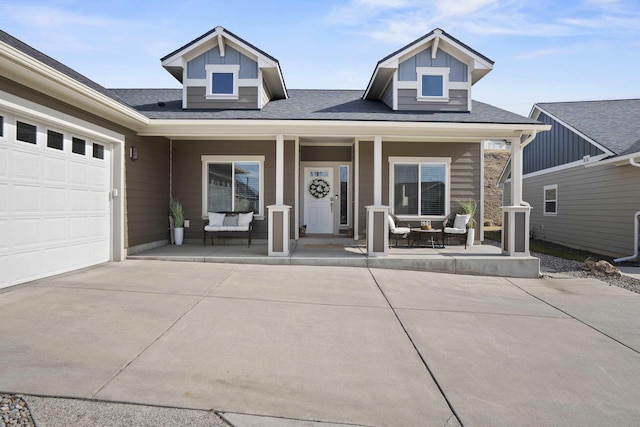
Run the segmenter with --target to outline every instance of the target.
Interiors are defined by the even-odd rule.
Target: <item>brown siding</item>
[[[535,238],[615,257],[622,257],[632,255],[634,251],[634,232],[633,216],[640,208],[640,170],[629,165],[617,167],[612,164],[589,168],[581,166],[523,179],[523,198],[532,206],[530,226]],[[544,186],[558,184],[557,196],[557,216],[544,216],[543,191]]]
[[[284,176],[284,203],[287,205],[292,207],[290,211],[290,237],[294,239],[295,233],[295,174],[295,141],[285,141],[285,153]],[[274,199],[275,197],[275,186],[274,188]]]
[[[205,94],[205,87],[187,87],[187,108],[200,109],[258,109],[258,87],[238,87],[239,96],[239,100],[224,100],[206,99]]]
[[[417,89],[398,89],[398,111],[468,111],[468,94],[467,90],[449,90],[449,102],[433,102],[417,101]]]
[[[350,162],[352,155],[352,146],[300,146],[300,160],[304,162],[307,161],[320,161],[343,162]]]
[[[359,234],[362,236],[366,235],[366,211],[365,206],[372,205],[373,203],[373,181],[374,177],[373,164],[374,153],[373,146],[373,142],[360,142],[359,147],[359,169],[358,176],[359,182],[358,217]]]
[[[202,155],[236,155],[240,156],[265,155],[264,172],[264,192],[263,199],[265,220],[258,220],[254,222],[254,232],[252,236],[259,238],[267,238],[268,229],[267,218],[268,213],[266,207],[275,203],[275,141],[185,141],[173,140],[173,196],[182,201],[186,211],[186,216],[190,221],[190,228],[186,229],[185,238],[190,239],[202,238],[202,232],[204,221],[201,216],[202,212]],[[287,180],[285,194],[293,194],[293,178]],[[286,143],[285,148],[286,154],[292,151],[292,143]],[[290,200],[285,197],[285,203],[293,202],[292,196]],[[289,175],[293,177],[293,171]]]
[[[389,163],[388,158],[392,156],[405,157],[451,157],[450,181],[450,212],[456,212],[459,208],[456,199],[472,199],[480,202],[481,187],[480,189],[481,166],[480,159],[481,152],[479,143],[448,143],[426,142],[383,142],[383,187],[382,191],[383,203],[391,206],[392,202],[389,198]],[[475,220],[480,221],[479,215]]]
[[[125,199],[124,226],[124,247],[128,248],[136,245],[167,239],[169,191],[169,164],[168,160],[169,152],[167,140],[157,139],[143,140],[133,131],[73,106],[69,105],[25,87],[0,76],[0,87],[5,91],[18,96],[116,132],[125,136],[125,181],[123,190]],[[128,149],[132,144],[139,148],[139,160],[134,163],[128,158]]]

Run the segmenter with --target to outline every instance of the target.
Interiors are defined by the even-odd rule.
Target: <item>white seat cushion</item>
[[[389,229],[395,229],[396,227],[396,225],[392,216],[390,215],[388,215]]]
[[[445,227],[444,229],[444,233],[453,234],[464,234],[467,232],[466,228],[462,228],[449,227]]]
[[[402,235],[410,233],[410,228],[406,227],[397,227],[389,230],[393,234],[397,234]]]
[[[206,231],[249,231],[249,225],[241,226],[212,226],[208,225],[203,229]]]

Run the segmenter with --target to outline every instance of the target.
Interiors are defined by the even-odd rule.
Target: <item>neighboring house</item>
[[[367,206],[390,211],[405,221],[440,220],[457,207],[456,198],[483,199],[483,140],[490,139],[520,140],[548,128],[539,122],[472,100],[472,86],[493,69],[493,62],[443,31],[434,30],[379,61],[365,90],[295,90],[286,88],[278,60],[220,26],[162,58],[161,65],[182,84],[182,89],[107,89],[5,33],[0,32],[0,193],[5,203],[0,212],[0,227],[5,238],[0,245],[0,287],[111,260],[119,260],[137,251],[168,243],[168,207],[170,196],[183,201],[190,223],[185,239],[199,240],[208,211],[253,210],[256,214],[254,236],[268,239],[269,255],[288,255],[289,239],[298,239],[299,226],[306,225],[308,234],[351,234],[383,246],[382,233],[369,234]],[[330,63],[317,62],[330,73]]]
[[[545,103],[535,104],[529,117],[551,125],[553,130],[538,135],[523,151],[523,197],[533,208],[531,215],[531,231],[535,238],[615,257],[626,257],[634,254],[638,243],[635,234],[634,216],[640,208],[640,99]],[[503,174],[503,179],[508,173],[509,164]],[[505,204],[511,204],[507,197]]]

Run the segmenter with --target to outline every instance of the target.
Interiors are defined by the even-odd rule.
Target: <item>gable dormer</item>
[[[219,26],[161,59],[162,66],[183,84],[183,109],[260,109],[272,99],[286,99],[287,93],[279,63],[276,59],[221,27]]]
[[[471,111],[471,98],[472,86],[493,68],[494,62],[470,48],[440,29],[436,29],[379,61],[363,98],[370,100],[378,100],[383,102],[395,111],[447,111],[464,112]]]

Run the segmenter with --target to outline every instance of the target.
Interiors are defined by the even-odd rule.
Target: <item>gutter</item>
[[[627,162],[631,165],[636,167],[640,167],[640,162],[637,161],[636,158],[640,158],[640,152],[630,154],[626,155],[607,159],[591,163],[586,163],[584,166],[587,168],[593,167],[601,165],[620,163]]]
[[[631,256],[622,258],[614,259],[615,264],[620,262],[632,260],[638,258],[638,243],[639,245],[638,236],[639,228],[640,210],[634,214],[634,254]]]

